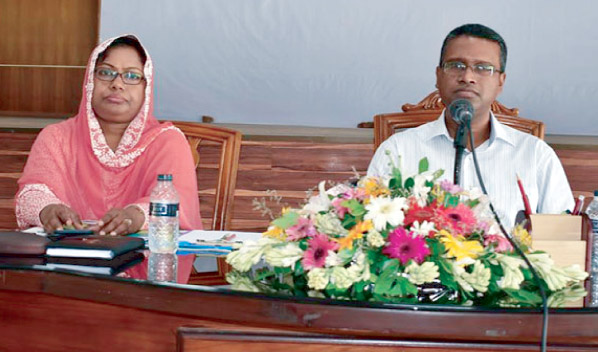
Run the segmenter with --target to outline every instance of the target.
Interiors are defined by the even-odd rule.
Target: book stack
[[[97,274],[113,275],[142,261],[145,256],[138,250],[144,248],[144,242],[141,238],[86,235],[62,236],[51,238],[29,233],[19,232],[0,232],[0,265],[34,265],[40,267]]]

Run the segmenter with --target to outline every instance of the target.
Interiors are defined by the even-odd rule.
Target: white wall
[[[548,133],[598,135],[598,125],[595,121],[595,101],[598,96],[598,0],[505,0],[501,1],[433,0],[193,0],[102,0],[100,39],[127,33],[136,33],[148,49],[156,64],[156,113],[157,117],[198,121],[201,115],[214,116],[217,122],[353,127],[378,113],[398,111],[404,102],[417,102],[434,89],[434,73],[443,39],[450,30],[464,23],[482,23],[496,30],[505,38],[509,50],[506,87],[499,100],[508,107],[520,107],[520,116],[544,120]]]

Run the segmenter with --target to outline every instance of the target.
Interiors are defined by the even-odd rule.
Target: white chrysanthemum
[[[364,219],[372,221],[376,230],[381,231],[385,229],[387,224],[394,226],[402,225],[404,218],[404,214],[403,210],[407,208],[407,199],[400,197],[393,198],[385,197],[372,197],[369,204],[366,207],[367,212]]]
[[[338,266],[342,264],[343,264],[341,259],[338,254],[334,251],[332,250],[328,250],[327,255],[325,259],[325,266],[327,267],[331,267]]]
[[[318,268],[314,268],[307,273],[308,283],[308,287],[317,290],[321,290],[325,289],[328,284],[330,278],[330,274],[327,269]]]
[[[524,277],[522,272],[520,269],[521,265],[524,263],[522,259],[507,255],[496,253],[494,258],[496,262],[501,265],[504,274],[502,278],[497,282],[500,287],[504,289],[513,289],[517,290],[520,289],[520,284],[524,281]]]
[[[353,283],[357,281],[358,277],[354,271],[350,271],[343,267],[334,267],[331,274],[330,278],[330,282],[338,288],[343,289],[349,288]]]
[[[580,269],[579,265],[572,265],[565,268],[562,268],[554,266],[554,262],[547,253],[534,253],[527,255],[530,261],[539,274],[544,280],[551,291],[555,291],[563,289],[571,282],[584,280],[588,274]]]
[[[413,179],[414,181],[414,185],[412,189],[412,193],[415,197],[419,206],[422,207],[426,205],[427,201],[428,194],[432,188],[427,186],[426,187],[426,182],[433,180],[433,174],[429,172],[426,172],[421,174],[416,175]]]
[[[370,270],[369,263],[366,259],[366,255],[362,251],[356,252],[353,258],[353,264],[347,269],[351,274],[351,275],[355,276],[355,282],[363,280],[365,281],[369,280],[371,275]]]
[[[253,292],[260,292],[259,288],[251,281],[251,279],[237,272],[233,271],[226,274],[226,279],[229,284],[231,284],[231,288],[235,290]]]
[[[421,225],[416,219],[411,226],[410,231],[420,236],[426,237],[431,231],[436,232],[435,226],[434,222],[428,222],[425,219]]]
[[[479,292],[486,292],[490,281],[491,273],[490,269],[485,267],[479,260],[476,260],[474,264],[474,269],[472,273],[468,273],[464,268],[458,265],[453,265],[453,271],[455,275],[456,280],[462,288],[466,291],[471,292],[475,290]]]
[[[377,248],[381,247],[386,243],[384,238],[383,237],[379,232],[374,229],[371,230],[367,232],[366,238],[368,245],[374,248]]]
[[[314,224],[317,230],[321,233],[332,235],[344,235],[348,234],[348,230],[343,227],[341,222],[337,216],[331,212],[329,212],[322,214],[316,214],[314,220]]]
[[[420,285],[434,280],[439,277],[438,267],[435,263],[427,261],[419,265],[415,261],[411,261],[411,263],[406,267],[405,271],[408,275],[408,280],[412,283],[416,285]]]
[[[313,214],[323,211],[328,211],[331,205],[331,202],[325,189],[325,185],[326,181],[321,181],[318,186],[319,194],[315,196],[310,197],[307,204],[303,208],[303,210]]]
[[[265,251],[264,258],[268,264],[278,267],[291,267],[295,265],[296,261],[302,258],[304,253],[299,246],[297,242],[290,242],[281,246],[274,246],[270,249]]]
[[[256,241],[247,241],[241,246],[227,255],[226,262],[232,266],[236,270],[243,272],[248,271],[251,267],[259,262],[265,250],[272,246],[270,245],[284,243],[280,240],[269,237],[263,237]]]
[[[565,303],[577,301],[586,296],[587,294],[586,290],[584,289],[582,285],[574,285],[570,287],[567,287],[552,294],[548,297],[547,303],[549,307],[562,307]]]
[[[326,298],[326,297],[322,292],[313,290],[309,290],[307,293],[308,297],[319,298]]]

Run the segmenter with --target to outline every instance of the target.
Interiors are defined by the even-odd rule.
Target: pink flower
[[[477,220],[473,211],[466,205],[460,202],[456,207],[442,208],[437,208],[435,216],[433,220],[438,225],[437,228],[440,229],[444,228],[449,230],[454,234],[460,234],[466,236],[470,234],[476,227]]]
[[[445,180],[441,181],[440,185],[442,189],[451,194],[455,194],[463,191],[463,190],[459,185],[455,185],[455,184],[448,180]]]
[[[336,211],[340,219],[341,218],[342,219],[349,210],[349,209],[340,204],[348,199],[342,198],[335,198],[332,202],[332,204]]]
[[[509,252],[513,251],[513,248],[511,244],[508,240],[507,238],[502,235],[494,234],[490,235],[486,235],[484,239],[484,246],[488,246],[492,244],[494,245],[494,251],[500,253],[505,252]]]
[[[344,193],[343,198],[348,199],[356,199],[361,201],[364,200],[367,196],[367,194],[364,189],[360,188],[351,188],[351,189]]]
[[[389,242],[382,252],[392,258],[397,258],[405,266],[410,260],[414,260],[418,263],[423,262],[426,256],[430,254],[430,250],[427,246],[424,238],[418,236],[414,236],[406,231],[403,227],[398,227],[388,235]]]
[[[297,224],[286,229],[285,231],[287,235],[287,241],[296,241],[302,238],[316,236],[317,232],[311,220],[307,218],[299,218]]]
[[[334,250],[338,249],[338,243],[329,240],[327,236],[323,234],[319,233],[312,238],[308,240],[308,249],[304,253],[302,262],[305,270],[310,270],[314,268],[320,268],[324,266],[326,258],[329,250]]]

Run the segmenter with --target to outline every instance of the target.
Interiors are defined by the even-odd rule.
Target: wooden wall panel
[[[320,180],[329,180],[333,182],[343,182],[353,176],[352,167],[363,176],[373,153],[373,144],[354,144],[254,141],[242,141],[241,154],[231,229],[251,231],[263,231],[271,220],[253,209],[253,200],[264,199],[275,215],[279,215],[282,206],[296,207],[304,203],[309,189],[314,189]],[[17,189],[16,183],[26,160],[27,152],[30,148],[36,135],[33,131],[20,133],[0,132],[0,165],[4,166],[0,176],[0,228],[4,229],[16,227],[12,200]],[[555,147],[556,151],[564,167],[575,195],[582,194],[587,195],[586,204],[590,201],[592,192],[598,185],[598,151],[591,148],[571,149]],[[201,149],[200,161],[198,171],[198,184],[202,217],[207,221],[212,217],[214,187],[216,183],[216,172],[219,149],[207,143]],[[279,204],[268,197],[267,190],[275,190],[283,199]]]
[[[83,80],[85,68],[39,67],[0,67],[0,82],[8,82],[0,85],[0,112],[4,115],[25,116],[29,113],[41,112],[44,114],[34,114],[41,116],[67,116],[73,114],[77,111],[81,97]]]
[[[95,46],[98,38],[99,2],[94,0],[0,0],[0,32],[2,36],[0,43],[0,64],[21,65],[54,65],[85,66],[90,52]]]
[[[77,111],[81,95],[82,80],[89,55],[98,41],[100,0],[0,0],[0,32],[3,36],[0,45],[0,115],[13,116],[59,117],[72,115]]]

